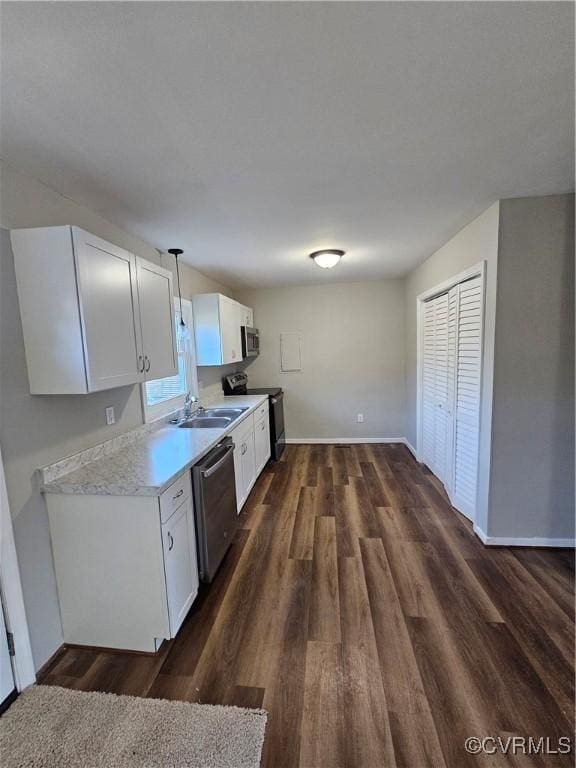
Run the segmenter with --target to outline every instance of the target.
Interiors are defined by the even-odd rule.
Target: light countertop
[[[261,404],[268,399],[268,395],[246,395],[221,398],[209,403],[209,408],[241,406],[250,408],[225,429],[202,429],[180,428],[174,425],[166,425],[134,441],[117,452],[89,463],[42,486],[42,492],[49,493],[96,495],[158,496],[181,474],[193,466],[226,435],[234,429]]]

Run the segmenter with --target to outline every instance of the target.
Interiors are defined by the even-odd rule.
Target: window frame
[[[198,384],[196,362],[193,314],[193,306],[191,301],[187,299],[182,299],[182,314],[191,334],[191,341],[186,359],[186,376],[188,384],[188,392],[151,405],[147,403],[146,382],[141,383],[141,399],[144,422],[149,423],[159,420],[184,407],[187,394],[198,397]],[[174,296],[174,320],[175,324],[179,323],[180,309],[180,300]]]

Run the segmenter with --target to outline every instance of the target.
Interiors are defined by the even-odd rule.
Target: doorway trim
[[[21,582],[8,499],[1,450],[0,448],[0,588],[5,615],[7,630],[13,634],[15,654],[12,658],[15,681],[17,690],[21,691],[36,681],[36,677],[24,602]]]
[[[485,345],[484,338],[484,331],[486,307],[486,260],[482,260],[469,268],[433,287],[419,294],[416,299],[417,329],[417,427],[416,458],[418,462],[423,462],[423,321],[424,303],[429,300],[448,291],[459,284],[475,277],[480,277],[482,284],[483,307],[481,323],[482,329],[480,358],[482,362],[480,381],[480,398],[479,409],[480,413],[478,443],[480,460],[480,448],[483,430],[482,417],[482,408],[484,393],[483,381]],[[480,485],[482,479],[477,465],[477,487],[475,511],[475,520],[478,516],[478,505]]]

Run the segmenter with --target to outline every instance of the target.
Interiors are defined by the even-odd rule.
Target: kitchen
[[[574,359],[573,6],[567,3],[24,3],[3,3],[0,31],[3,94],[0,229],[0,748],[9,768],[40,764],[139,768],[183,763],[195,768],[473,767],[467,739],[509,731],[563,745],[573,723],[574,467]]]
[[[140,429],[39,470],[47,505],[65,644],[148,652],[157,652],[164,641],[175,637],[197,595],[200,580],[211,583],[233,539],[242,507],[272,454],[279,460],[285,443],[281,389],[247,391],[247,374],[241,371],[224,377],[224,395],[200,402],[189,390],[163,400],[165,415]],[[258,335],[252,310],[219,293],[192,296],[192,312],[185,321],[181,293],[175,300],[172,273],[74,226],[15,230],[11,232],[31,395],[59,395],[99,391],[142,382],[143,398],[149,385],[176,377],[183,349],[195,359],[188,378],[196,393],[196,366],[220,366],[249,360],[258,354]],[[184,408],[174,408],[184,396]]]

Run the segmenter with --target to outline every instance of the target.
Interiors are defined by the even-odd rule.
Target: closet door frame
[[[416,300],[417,320],[417,434],[416,457],[418,462],[423,462],[423,370],[424,334],[423,329],[424,303],[437,296],[446,293],[459,284],[476,277],[480,277],[481,281],[482,309],[480,322],[481,326],[481,334],[480,357],[481,362],[480,379],[480,394],[479,409],[482,413],[483,391],[484,344],[484,322],[486,299],[486,261],[482,260],[473,266],[438,285],[418,295]],[[480,444],[483,423],[480,418],[478,440]],[[476,514],[478,507],[478,496],[479,482],[477,483]],[[453,471],[452,462],[452,456],[450,459],[449,473]],[[451,414],[452,429],[455,424],[454,414]],[[477,468],[477,477],[479,481],[478,466]]]

